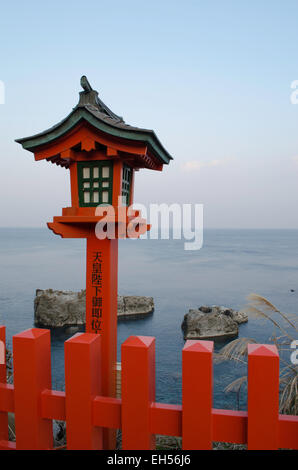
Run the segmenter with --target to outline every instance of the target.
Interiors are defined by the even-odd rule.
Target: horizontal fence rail
[[[122,369],[121,373],[122,399],[101,396],[100,371],[102,364],[100,335],[85,333],[75,335],[65,343],[65,392],[51,390],[51,365],[50,330],[30,329],[13,337],[14,385],[6,384],[6,364],[0,364],[0,449],[53,449],[52,420],[66,421],[67,449],[103,449],[102,428],[122,429],[122,448],[129,450],[155,449],[155,435],[182,436],[182,449],[211,449],[213,441],[248,445],[248,449],[298,449],[298,417],[278,414],[279,386],[279,356],[275,345],[248,345],[248,412],[212,409],[213,376],[212,365],[213,343],[209,341],[187,341],[182,352],[182,405],[169,405],[155,402],[155,339],[151,337],[131,336],[122,345]],[[8,441],[8,411],[15,414],[16,443]],[[0,327],[0,339],[5,345],[5,327]]]

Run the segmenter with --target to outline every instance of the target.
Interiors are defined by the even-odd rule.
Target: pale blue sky
[[[0,78],[6,86],[6,103],[0,106],[0,168],[1,226],[42,226],[55,215],[60,215],[62,207],[70,205],[68,172],[44,162],[34,162],[32,154],[23,150],[14,140],[46,129],[65,117],[77,103],[80,75],[85,74],[104,102],[130,124],[154,129],[161,140],[174,157],[174,161],[162,173],[145,171],[137,173],[135,202],[143,203],[182,202],[203,203],[205,207],[205,227],[298,228],[298,155],[298,106],[290,103],[291,81],[298,80],[297,39],[298,0],[279,0],[239,1],[233,0],[179,1],[64,1],[9,1],[2,5],[0,23]]]

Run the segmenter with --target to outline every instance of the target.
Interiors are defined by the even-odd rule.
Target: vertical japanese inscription
[[[93,333],[101,333],[103,329],[102,315],[103,303],[103,298],[102,294],[103,290],[103,273],[102,275],[103,260],[102,251],[93,251],[92,268],[91,274],[92,296],[92,302],[91,311],[92,321],[91,325]]]

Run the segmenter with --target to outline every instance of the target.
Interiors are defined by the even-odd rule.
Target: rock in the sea
[[[83,325],[85,322],[85,291],[75,292],[61,291],[49,289],[45,290],[38,289],[36,292],[36,296],[34,300],[34,323],[39,326],[60,327],[67,325],[69,326],[76,325]]]
[[[184,317],[183,322],[181,326],[184,334],[184,339],[210,339],[214,340],[218,339],[222,340],[238,336],[238,325],[248,321],[247,315],[243,312],[240,312],[220,306],[211,306],[213,307],[203,306],[198,309],[190,309],[188,313]]]
[[[131,319],[143,316],[153,312],[154,308],[154,301],[152,297],[138,296],[118,296],[118,318]]]
[[[232,317],[238,324],[239,325],[243,323],[247,323],[248,321],[248,317],[246,313],[241,311],[234,311],[233,310]]]
[[[150,313],[154,310],[154,302],[152,297],[136,296],[123,296],[124,309],[123,313],[118,311],[118,318],[120,317],[131,318],[135,316],[141,316]],[[119,305],[119,300],[118,303]]]
[[[86,294],[85,289],[79,292],[65,291],[60,291],[49,289],[45,290],[37,289],[34,304],[34,321],[37,326],[52,327],[76,326],[85,324],[85,306]],[[152,297],[134,296],[118,296],[118,318],[135,318],[146,315],[153,312],[154,308],[154,302]]]

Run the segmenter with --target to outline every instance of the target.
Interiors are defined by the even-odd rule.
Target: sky
[[[0,105],[0,227],[42,227],[56,215],[61,215],[61,208],[70,205],[69,171],[45,162],[35,162],[33,155],[13,141],[17,138],[28,136],[47,129],[65,117],[78,102],[81,75],[85,75],[102,100],[129,124],[154,130],[174,159],[162,172],[143,170],[136,174],[135,203],[181,203],[204,204],[204,228],[298,228],[298,105],[291,103],[291,82],[298,80],[297,41],[298,0],[252,0],[248,1],[224,0],[102,1],[12,1],[1,4],[0,31],[0,81],[5,85],[5,103]]]

